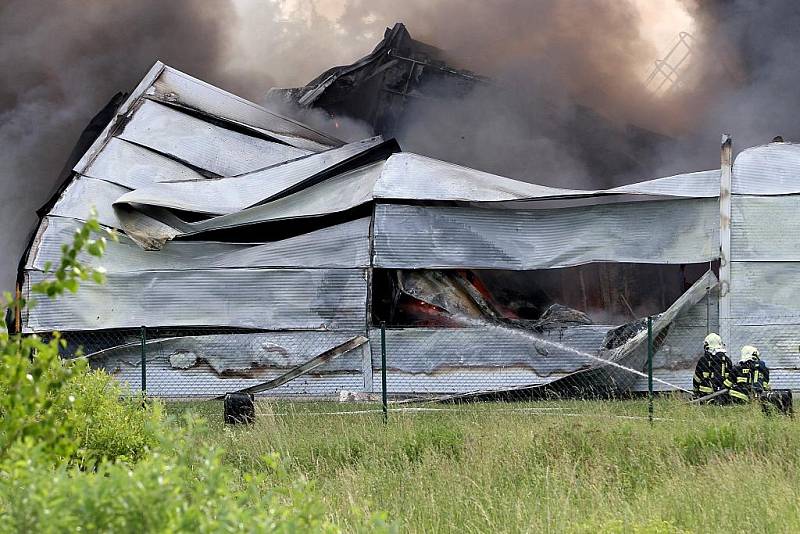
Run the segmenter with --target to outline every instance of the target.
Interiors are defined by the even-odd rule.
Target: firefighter
[[[704,340],[704,354],[698,361],[693,379],[695,397],[700,398],[725,389],[732,387],[731,374],[732,364],[721,338],[717,333],[709,333]],[[725,402],[722,398],[718,397],[716,402]]]
[[[738,402],[746,402],[755,397],[759,397],[766,391],[770,389],[769,378],[769,370],[764,361],[760,359],[759,350],[755,347],[747,345],[742,347],[740,360],[734,367],[732,371],[732,386],[729,390],[730,397]]]

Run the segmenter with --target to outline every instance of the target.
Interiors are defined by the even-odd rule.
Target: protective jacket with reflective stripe
[[[724,351],[718,351],[713,354],[706,350],[704,354],[697,363],[693,380],[694,391],[697,397],[701,397],[723,389],[728,388],[732,385],[731,376],[732,362]]]
[[[765,363],[759,359],[750,359],[736,364],[733,369],[732,376],[733,386],[730,391],[731,397],[741,400],[747,400],[752,396],[765,390],[770,389],[769,378],[769,369]]]

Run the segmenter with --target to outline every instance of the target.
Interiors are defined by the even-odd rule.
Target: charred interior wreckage
[[[719,331],[731,345],[760,342],[769,347],[775,387],[796,389],[800,382],[797,348],[800,341],[799,235],[800,147],[781,142],[743,150],[733,163],[730,140],[722,145],[722,168],[647,180],[608,189],[580,190],[535,185],[403,151],[396,141],[378,136],[347,144],[157,62],[127,99],[118,99],[96,119],[95,132],[77,154],[57,192],[40,213],[41,222],[20,267],[18,290],[24,297],[94,206],[100,223],[120,233],[100,262],[109,273],[106,285],[84,285],[79,292],[23,311],[11,320],[22,333],[62,331],[72,348],[81,343],[92,366],[106,369],[137,390],[141,385],[139,328],[144,324],[156,333],[146,340],[149,394],[167,396],[213,396],[281,381],[265,393],[276,395],[332,396],[342,390],[371,392],[380,389],[380,323],[387,324],[388,388],[392,394],[495,392],[547,387],[568,392],[580,376],[582,385],[619,393],[647,390],[643,369],[647,350],[641,317],[654,314],[656,388],[688,387],[707,331]],[[373,55],[352,66],[330,70],[306,88],[273,93],[309,105],[326,98],[350,111],[341,85],[361,69],[388,72],[372,60],[407,65],[404,91],[411,92],[426,66],[411,50],[390,48],[402,36],[395,27]],[[371,125],[391,132],[391,101],[367,106]],[[479,77],[434,64],[436,72],[466,84],[487,82]]]

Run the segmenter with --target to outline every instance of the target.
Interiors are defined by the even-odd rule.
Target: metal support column
[[[653,423],[653,414],[654,410],[653,401],[653,357],[654,349],[653,345],[652,322],[652,317],[648,315],[647,322],[647,342],[648,346],[647,365],[648,387],[648,417],[650,422]]]
[[[726,344],[731,342],[731,255],[731,191],[733,158],[732,153],[732,138],[726,134],[722,136],[721,149],[721,174],[719,203],[720,209],[720,252],[719,285],[719,317],[720,335]]]
[[[385,328],[385,323],[383,320],[381,323],[381,369],[382,391],[382,405],[384,424],[388,423],[388,409],[387,386],[387,374],[386,351]]]
[[[141,325],[141,391],[144,397],[146,393],[146,378],[147,374],[146,367],[146,338],[147,340],[146,327]]]

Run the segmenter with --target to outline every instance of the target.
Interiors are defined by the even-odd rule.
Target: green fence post
[[[386,351],[385,328],[385,323],[383,320],[381,323],[381,370],[382,392],[382,407],[384,424],[388,424],[388,412],[387,389],[387,374]]]
[[[147,335],[145,326],[141,326],[141,390],[143,397],[146,395],[146,374],[147,376],[146,367],[146,341]]]
[[[653,351],[652,317],[648,315],[647,322],[648,351],[647,364],[648,386],[648,414],[649,422],[653,423],[653,413],[654,409],[653,402],[653,367],[652,363],[653,357]]]

